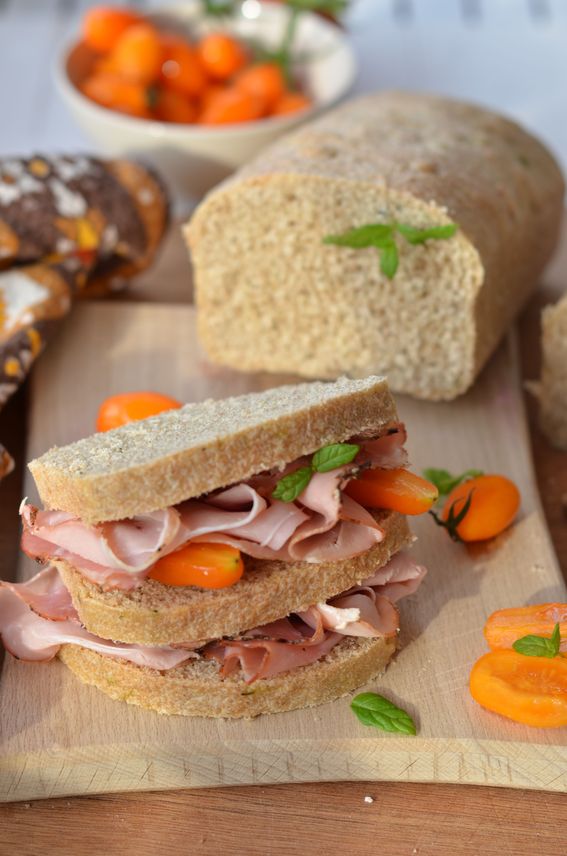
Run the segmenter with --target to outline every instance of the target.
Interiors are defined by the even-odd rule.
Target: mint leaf
[[[383,224],[369,224],[354,228],[340,235],[328,235],[323,238],[324,244],[333,244],[339,246],[345,246],[355,249],[372,247],[376,247],[383,243],[385,240],[392,239],[393,229],[393,225]]]
[[[286,0],[286,4],[292,8],[302,11],[306,11],[321,12],[336,15],[340,14],[348,8],[349,0]]]
[[[383,274],[389,279],[393,279],[398,268],[399,261],[398,250],[395,242],[392,237],[379,248],[380,262],[380,268]]]
[[[397,231],[412,245],[421,244],[428,240],[439,240],[451,238],[456,232],[458,228],[455,223],[442,226],[437,226],[421,229],[398,223],[396,226]]]
[[[407,713],[379,694],[371,692],[358,694],[351,703],[351,708],[361,723],[367,726],[373,726],[389,732],[394,732],[412,735],[416,735],[416,728],[412,719]]]
[[[361,448],[356,444],[338,443],[323,447],[314,454],[312,460],[312,467],[314,471],[321,473],[325,473],[349,463],[355,458]]]
[[[428,468],[423,471],[424,477],[433,483],[437,487],[440,496],[448,495],[456,486],[467,480],[484,475],[483,471],[475,469],[470,469],[457,476],[453,475],[448,471],[444,469]]]
[[[455,234],[458,228],[457,224],[450,224],[420,229],[407,225],[394,222],[389,224],[367,224],[350,230],[340,235],[328,235],[323,238],[323,243],[349,247],[353,249],[374,247],[378,250],[380,259],[380,271],[389,279],[393,279],[397,271],[399,263],[399,253],[394,237],[396,231],[406,239],[412,245],[421,244],[429,240],[438,240],[450,238]]]
[[[300,495],[310,482],[313,472],[311,466],[306,466],[295,471],[280,479],[272,493],[272,497],[283,502],[292,502]]]
[[[514,642],[512,647],[517,652],[524,655],[529,656],[553,658],[559,654],[560,646],[560,626],[557,622],[550,638],[536,635],[527,635]]]

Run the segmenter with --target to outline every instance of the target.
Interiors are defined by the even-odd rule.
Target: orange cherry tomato
[[[550,637],[556,624],[560,624],[560,634],[563,640],[563,646],[567,645],[567,603],[547,603],[529,606],[503,609],[491,614],[485,624],[484,635],[491,649],[511,649],[514,642],[526,635],[533,635]]]
[[[242,577],[244,566],[239,550],[227,545],[211,543],[190,543],[159,560],[153,567],[149,574],[150,578],[167,585],[180,586],[196,586],[208,589],[218,589],[232,586]]]
[[[153,26],[148,23],[139,23],[128,28],[118,40],[111,55],[112,61],[117,73],[132,81],[144,84],[154,83],[159,77],[163,58],[163,50],[159,35]]]
[[[239,91],[235,88],[230,87],[210,96],[198,119],[199,123],[212,125],[229,124],[256,120],[262,116],[262,103],[258,99],[246,92]]]
[[[305,95],[299,93],[285,92],[272,107],[271,115],[278,116],[290,114],[308,109],[312,106],[312,101]]]
[[[201,113],[203,113],[221,92],[225,91],[226,87],[221,84],[213,84],[209,83],[200,96],[199,102]]]
[[[142,20],[140,15],[127,9],[111,7],[96,7],[87,11],[83,19],[83,38],[88,47],[99,53],[107,53],[112,50],[123,33],[131,26],[138,23]]]
[[[474,664],[470,677],[470,691],[474,699],[485,708],[517,722],[537,727],[558,727],[567,725],[567,659],[560,657],[553,658],[525,656],[512,650],[498,650],[486,654]]]
[[[199,97],[207,87],[208,80],[197,50],[183,40],[173,36],[162,37],[163,57],[161,69],[161,79],[164,86],[189,97]]]
[[[141,420],[167,410],[176,409],[182,406],[177,400],[159,393],[143,391],[119,394],[106,399],[100,406],[96,422],[96,431],[104,432],[121,426],[133,421]]]
[[[363,506],[369,508],[394,510],[409,515],[417,515],[426,512],[438,498],[438,490],[432,483],[404,469],[373,469],[363,471],[358,477],[349,481],[344,490],[346,494],[358,502]]]
[[[487,540],[499,534],[510,525],[516,516],[520,503],[520,494],[515,484],[506,477],[499,475],[482,475],[464,482],[460,484],[452,490],[446,500],[441,513],[441,519],[446,522],[449,517],[451,507],[454,515],[458,515],[470,495],[471,501],[469,509],[464,518],[454,530],[461,541],[470,542]]]
[[[234,85],[240,91],[246,92],[260,100],[263,107],[263,112],[269,113],[285,92],[285,79],[280,66],[275,63],[263,63],[244,69],[237,77]]]
[[[82,91],[87,97],[102,106],[121,112],[141,118],[150,118],[151,114],[149,108],[146,88],[141,84],[126,80],[116,74],[105,72],[100,72],[92,75],[83,82]]]
[[[198,46],[198,52],[203,66],[207,74],[213,79],[223,81],[229,79],[245,66],[248,58],[244,47],[233,37],[224,33],[212,33],[203,37]]]
[[[176,91],[161,87],[156,91],[155,100],[154,113],[156,118],[162,121],[182,124],[193,123],[197,117],[197,107],[186,97]]]

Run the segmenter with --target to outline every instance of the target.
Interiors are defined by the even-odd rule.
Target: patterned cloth
[[[126,161],[103,161],[85,156],[35,157],[28,159],[0,159],[0,408],[16,390],[59,322],[69,311],[74,297],[101,296],[120,287],[126,280],[151,264],[168,225],[169,205],[164,187],[154,173],[141,165]],[[14,466],[9,455],[0,445],[0,479]]]

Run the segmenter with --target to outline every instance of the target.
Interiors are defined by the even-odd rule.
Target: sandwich
[[[422,512],[436,499],[435,488],[407,471],[406,433],[384,378],[308,383],[189,405],[51,450],[29,464],[44,508],[22,501],[22,550],[47,566],[26,583],[0,583],[0,632],[6,649],[22,660],[45,661],[57,656],[82,680],[113,697],[163,713],[221,717],[249,717],[319,704],[343,696],[381,673],[394,653],[399,626],[398,600],[417,590],[426,571],[406,552],[413,540],[403,510]]]

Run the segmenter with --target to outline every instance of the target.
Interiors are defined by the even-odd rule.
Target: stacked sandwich
[[[83,681],[116,698],[169,714],[246,717],[322,703],[348,693],[382,671],[394,652],[400,622],[395,602],[416,590],[425,572],[404,550],[412,541],[405,518],[386,502],[368,500],[383,473],[406,472],[405,433],[384,379],[374,378],[288,386],[230,399],[189,405],[48,452],[29,464],[46,511],[22,502],[23,550],[48,566],[27,583],[2,584],[0,591],[0,631],[6,648],[22,660],[44,661],[57,656]]]

